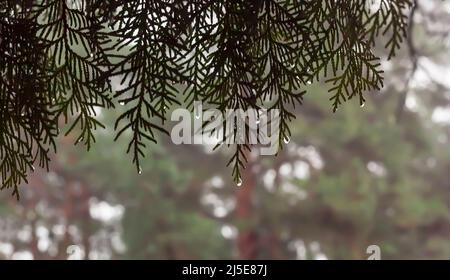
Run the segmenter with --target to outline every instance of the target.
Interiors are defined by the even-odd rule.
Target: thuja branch
[[[99,109],[121,108],[121,113],[116,122],[116,137],[130,137],[128,150],[138,170],[148,142],[156,142],[158,133],[167,133],[164,123],[171,107],[183,105],[192,109],[193,101],[202,101],[223,112],[229,109],[264,109],[280,111],[279,143],[281,149],[290,136],[290,123],[295,117],[293,109],[301,104],[306,95],[308,84],[319,81],[328,83],[332,110],[336,110],[343,102],[357,97],[360,106],[365,102],[364,92],[380,89],[384,83],[379,58],[371,51],[379,37],[387,37],[385,45],[389,58],[393,57],[407,34],[408,19],[413,0],[382,0],[376,9],[365,0],[223,0],[116,0],[112,1],[92,0],[0,0],[0,165],[1,187],[9,189],[18,197],[17,185],[26,180],[26,175],[36,164],[48,168],[50,148],[55,149],[55,138],[62,130],[67,134],[75,133],[75,143],[84,143],[89,149],[95,140],[95,128],[104,126],[96,116]],[[245,142],[236,145],[229,162],[235,180],[239,183],[241,170],[245,168],[246,156],[252,145]],[[121,81],[120,90],[114,89],[112,79]],[[61,127],[61,117],[68,126]]]

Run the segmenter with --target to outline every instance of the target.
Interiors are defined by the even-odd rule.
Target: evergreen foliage
[[[406,33],[409,9],[413,6],[413,0],[380,0],[380,6],[375,9],[371,0],[226,0],[222,1],[204,0],[183,1],[179,0],[116,0],[112,1],[92,0],[0,0],[0,164],[1,188],[13,189],[13,195],[19,196],[17,188],[35,164],[48,169],[50,150],[56,150],[55,140],[61,128],[65,127],[65,134],[78,133],[75,139],[89,148],[95,140],[93,131],[102,124],[96,117],[99,108],[112,108],[119,104],[125,104],[127,109],[116,121],[117,136],[130,137],[122,132],[132,130],[128,147],[138,170],[148,142],[156,142],[156,132],[166,132],[164,125],[169,107],[179,103],[179,95],[183,94],[189,108],[195,100],[202,100],[221,110],[259,108],[279,109],[281,119],[279,140],[290,137],[289,123],[294,117],[293,108],[301,104],[308,84],[315,81],[325,81],[329,86],[331,104],[334,111],[345,101],[355,97],[361,106],[365,103],[364,92],[380,89],[384,83],[379,60],[372,49],[378,37],[385,36],[390,58],[394,56]],[[240,180],[240,173],[246,162],[246,151],[251,148],[249,144],[237,145],[231,161],[235,181]],[[119,78],[122,82],[121,90],[112,90],[111,78]],[[179,92],[175,84],[181,84],[186,90]]]

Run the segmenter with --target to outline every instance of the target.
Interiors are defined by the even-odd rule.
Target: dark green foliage
[[[155,137],[155,130],[165,132],[164,128],[155,122],[155,118],[160,119],[163,123],[166,119],[166,114],[170,105],[178,103],[176,99],[177,92],[173,84],[180,80],[181,74],[179,69],[174,60],[181,55],[182,43],[177,35],[180,31],[177,27],[178,19],[174,17],[174,9],[176,12],[178,3],[172,3],[164,1],[127,1],[118,13],[114,15],[109,24],[113,29],[109,34],[114,42],[110,48],[111,51],[119,52],[123,49],[125,53],[116,55],[120,60],[108,74],[121,77],[125,87],[115,94],[121,103],[126,104],[130,107],[116,122],[116,129],[119,128],[117,138],[129,128],[134,132],[127,151],[133,153],[133,162],[135,162],[139,172],[140,167],[139,160],[145,153],[146,141],[156,142]]]
[[[220,110],[258,108],[280,109],[281,119],[279,140],[290,137],[289,122],[296,116],[291,112],[294,106],[300,105],[309,82],[325,80],[329,85],[333,111],[343,102],[356,96],[361,105],[365,103],[363,92],[382,88],[383,80],[379,59],[371,50],[380,34],[387,36],[386,47],[392,57],[406,33],[407,16],[413,0],[382,0],[379,10],[371,9],[370,1],[362,0],[243,0],[227,1],[135,0],[129,1],[73,0],[10,1],[0,0],[0,143],[2,188],[12,188],[17,196],[17,187],[37,160],[42,167],[48,167],[49,152],[59,131],[59,117],[63,116],[69,124],[66,134],[77,130],[76,142],[82,142],[89,148],[95,140],[93,132],[101,124],[96,118],[96,108],[111,108],[117,103],[124,103],[127,109],[116,121],[117,138],[127,130],[132,131],[128,148],[138,169],[147,143],[156,141],[155,132],[166,132],[163,124],[170,106],[178,103],[178,95],[183,93],[189,107],[196,100],[204,101]],[[249,144],[236,145],[236,151],[230,161],[235,181],[240,180],[240,171],[246,161],[245,150],[251,149]],[[121,89],[111,93],[111,78],[119,78],[122,82]],[[180,94],[175,87],[175,83],[181,83],[185,90]]]
[[[3,1],[0,7],[0,120],[0,175],[2,182],[1,188],[13,188],[13,195],[19,196],[17,186],[22,180],[26,180],[26,172],[30,169],[34,169],[33,165],[36,161],[41,167],[48,167],[49,157],[49,146],[54,146],[54,139],[57,127],[53,113],[49,109],[51,102],[46,87],[47,73],[43,67],[45,58],[45,45],[35,36],[38,27],[33,20],[28,18],[28,12],[19,10],[9,2]]]

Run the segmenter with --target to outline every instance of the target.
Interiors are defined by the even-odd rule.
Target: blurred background
[[[333,115],[326,85],[318,83],[310,85],[303,105],[296,109],[297,119],[292,122],[292,139],[277,156],[252,156],[244,172],[242,185],[238,186],[232,181],[231,168],[225,167],[231,151],[221,150],[212,153],[207,147],[190,145],[175,146],[168,137],[161,136],[158,144],[150,147],[142,164],[142,175],[137,173],[126,150],[126,136],[114,142],[113,122],[120,112],[101,112],[99,117],[109,128],[97,131],[97,144],[88,152],[82,147],[74,146],[74,138],[60,136],[58,150],[53,159],[50,171],[37,169],[29,177],[29,184],[21,186],[21,201],[16,201],[7,190],[0,193],[0,259],[367,259],[366,249],[370,245],[380,246],[382,259],[450,259],[450,49],[450,4],[444,1],[420,0],[412,21],[409,39],[392,61],[383,60],[382,66],[385,71],[385,86],[381,92],[367,92],[365,108],[360,108],[357,100],[351,100]],[[385,57],[382,39],[375,53]]]

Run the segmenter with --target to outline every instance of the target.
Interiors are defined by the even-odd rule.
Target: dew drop
[[[35,171],[35,168],[32,164],[31,166],[31,170],[34,171]]]
[[[256,124],[260,124],[260,118],[257,118],[256,123]]]
[[[308,85],[311,85],[312,83],[311,79],[310,81],[309,79],[307,82]]]
[[[200,119],[202,114],[202,108],[201,101],[194,101],[194,109],[195,119]]]
[[[284,139],[284,143],[287,144],[290,142],[290,139],[287,135]]]
[[[196,119],[200,119],[201,115],[201,114],[200,110],[196,109],[195,112],[195,117]]]
[[[360,106],[362,109],[365,105],[364,101],[363,104],[362,102]]]
[[[125,102],[121,101],[118,103],[122,106],[126,105],[125,104]]]
[[[142,173],[142,169],[140,166],[138,169],[138,174],[141,175]]]
[[[242,186],[243,181],[242,180],[241,178],[238,178],[238,180],[236,184],[238,187]]]

